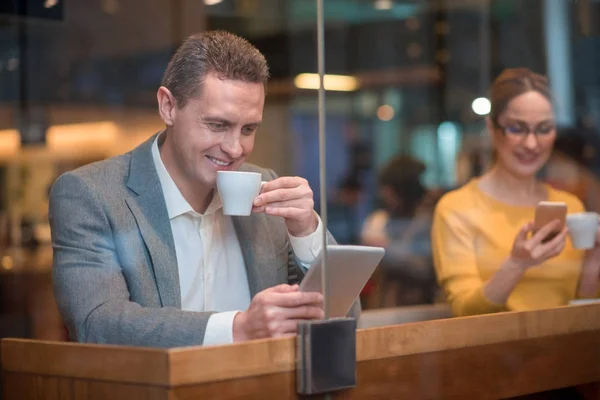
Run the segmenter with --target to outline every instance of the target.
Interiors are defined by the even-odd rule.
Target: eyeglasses
[[[541,123],[532,130],[526,123],[522,122],[512,122],[505,125],[501,125],[495,121],[495,126],[503,132],[505,136],[511,136],[523,140],[531,133],[535,134],[536,138],[547,136],[555,132],[556,128],[555,124],[551,122],[545,122]]]

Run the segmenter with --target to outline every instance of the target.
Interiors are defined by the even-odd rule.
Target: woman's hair
[[[491,104],[490,117],[491,121],[496,123],[499,117],[506,109],[510,101],[519,96],[530,91],[536,91],[545,97],[548,101],[552,103],[552,96],[548,80],[546,77],[536,73],[526,68],[513,68],[505,69],[495,80],[491,86],[489,95]]]

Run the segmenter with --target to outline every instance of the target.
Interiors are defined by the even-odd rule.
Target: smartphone
[[[559,202],[542,201],[536,206],[533,231],[534,235],[541,228],[554,220],[562,221],[559,227],[543,239],[543,242],[548,242],[561,232],[565,225],[567,213],[567,203]]]

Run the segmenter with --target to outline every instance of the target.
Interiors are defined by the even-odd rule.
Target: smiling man
[[[252,151],[263,113],[268,67],[263,55],[244,39],[223,31],[212,31],[188,37],[171,59],[157,93],[158,109],[166,128],[129,153],[63,174],[54,184],[50,199],[50,219],[54,252],[53,276],[56,299],[72,338],[76,341],[158,347],[217,344],[294,334],[299,321],[323,318],[322,297],[319,293],[300,293],[289,279],[295,274],[300,276],[321,251],[322,223],[313,209],[313,193],[306,180],[299,177],[278,177],[272,172],[244,162]],[[264,183],[250,217],[224,216],[216,185],[217,170],[239,170],[262,172]],[[358,303],[351,313],[360,312]]]

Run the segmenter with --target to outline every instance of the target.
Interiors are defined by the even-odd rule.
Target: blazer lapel
[[[153,268],[162,306],[169,307],[181,308],[181,299],[177,261],[173,237],[164,197],[152,156],[152,145],[157,135],[155,135],[133,151],[131,156],[130,169],[127,186],[137,195],[126,199],[127,204],[134,216],[141,234],[151,258]]]
[[[253,297],[259,292],[267,288],[286,282],[287,274],[286,262],[287,258],[287,249],[278,253],[271,239],[271,233],[268,226],[268,219],[262,214],[253,214],[248,217],[232,217],[233,222],[243,255],[247,272],[248,280],[251,296]]]

